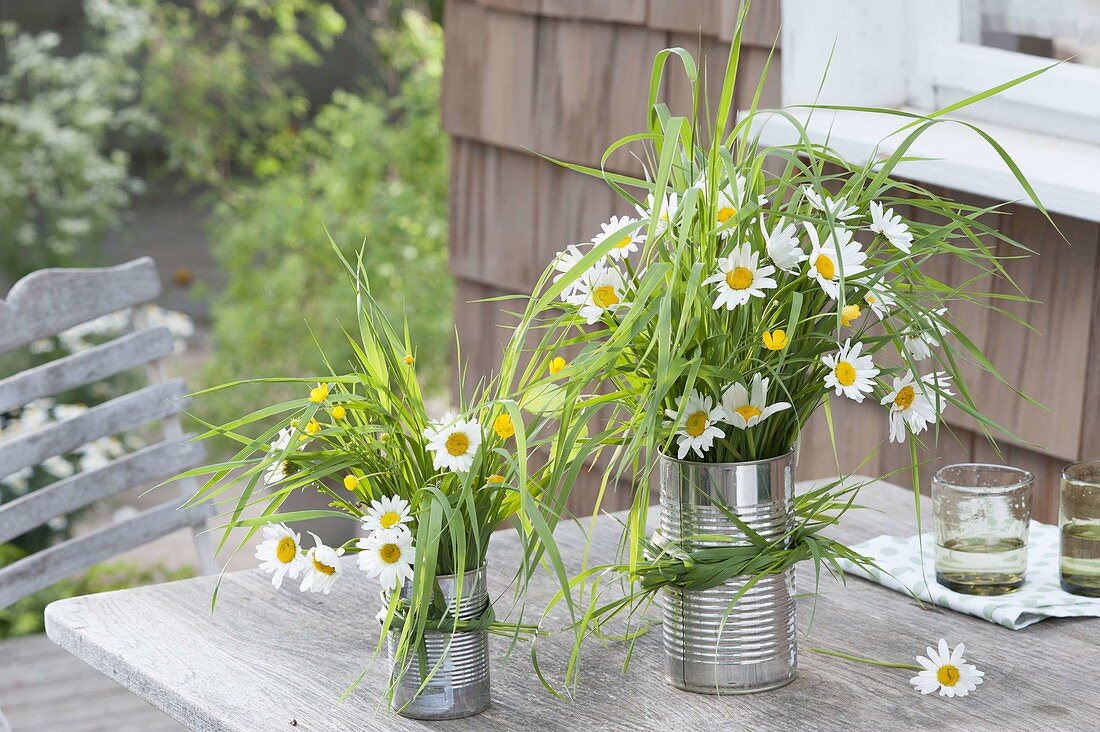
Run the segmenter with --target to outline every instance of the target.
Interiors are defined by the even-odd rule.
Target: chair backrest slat
[[[112,341],[95,346],[83,352],[72,354],[30,369],[0,381],[0,413],[22,406],[36,399],[51,396],[107,378],[170,355],[174,349],[174,340],[170,331],[163,326],[124,335]]]
[[[145,257],[116,267],[96,269],[47,269],[32,273],[15,284],[0,305],[0,353],[9,351],[37,340],[55,335],[68,328],[104,315],[154,300],[161,292],[160,282],[152,259]]]
[[[0,543],[12,541],[53,518],[68,515],[134,488],[146,487],[200,464],[205,456],[201,444],[186,442],[178,412],[186,403],[187,386],[182,379],[166,379],[165,359],[175,350],[170,330],[150,324],[151,312],[144,306],[160,294],[160,282],[152,259],[143,258],[115,267],[96,269],[41,270],[18,281],[0,303],[0,355],[56,335],[67,344],[65,330],[117,312],[126,332],[115,337],[98,323],[70,334],[76,336],[93,328],[112,339],[0,379],[0,413],[10,412],[23,428],[0,440],[0,480],[60,455],[71,455],[98,439],[129,433],[157,421],[156,429],[139,429],[137,437],[151,444],[103,463],[98,460],[73,461],[83,470],[43,486],[37,473],[30,478],[37,488],[0,506]],[[99,562],[183,528],[192,528],[200,573],[216,572],[210,537],[203,534],[205,523],[217,510],[211,505],[180,509],[200,485],[193,477],[176,481],[176,490],[163,496],[167,500],[137,516],[48,547],[0,569],[0,608]],[[36,412],[19,409],[38,400],[96,384],[143,366],[146,386],[93,406],[57,422],[38,423]],[[59,466],[47,466],[47,473],[56,473]],[[50,406],[55,417],[62,411]]]
[[[15,436],[0,443],[0,478],[25,468],[40,464],[49,458],[71,452],[94,440],[119,434],[157,419],[175,415],[185,402],[186,386],[182,380],[176,379],[146,387],[95,406],[80,414],[27,433]]]
[[[194,466],[203,460],[204,450],[201,443],[176,440],[166,440],[135,451],[94,470],[78,473],[0,505],[0,543],[6,542],[25,533],[57,516],[72,513],[103,499],[133,487],[168,478]]]
[[[132,518],[58,544],[19,560],[0,569],[0,607],[4,607],[27,595],[50,586],[62,579],[125,551],[135,548],[180,529],[202,525],[209,518],[210,508],[204,505],[188,509],[180,509],[185,499],[181,497],[148,510]]]

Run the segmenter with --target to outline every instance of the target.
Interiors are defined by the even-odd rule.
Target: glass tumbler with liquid
[[[931,479],[935,530],[935,566],[937,583],[955,591],[975,595],[997,595],[1011,593],[1023,586],[1027,565],[1027,544],[1034,478],[1028,471],[1008,466],[987,464],[956,464],[940,468]]]
[[[1065,591],[1089,597],[1100,597],[1100,460],[1074,463],[1065,468],[1062,474],[1060,496],[1060,514],[1061,540],[1060,563],[1061,585]]]

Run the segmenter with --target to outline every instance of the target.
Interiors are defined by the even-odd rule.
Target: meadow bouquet
[[[824,408],[834,445],[849,438],[834,428],[829,401],[842,399],[879,404],[892,441],[909,443],[917,485],[917,442],[938,428],[948,408],[968,414],[987,434],[1001,431],[969,396],[963,365],[1002,378],[951,314],[960,301],[998,310],[998,300],[1020,300],[1002,261],[1030,251],[986,222],[999,209],[956,202],[893,173],[918,138],[935,124],[964,124],[997,152],[1036,207],[1044,209],[1015,163],[988,133],[943,116],[1029,78],[1032,74],[928,115],[891,110],[843,109],[898,117],[894,152],[870,155],[867,163],[848,161],[826,143],[812,141],[801,113],[826,114],[838,108],[757,109],[768,69],[757,83],[749,109],[733,115],[743,10],[715,110],[706,110],[696,62],[683,48],[667,49],[655,58],[649,92],[647,130],[612,143],[597,169],[563,162],[564,167],[603,179],[634,212],[595,225],[591,241],[568,245],[551,261],[526,309],[520,332],[526,340],[536,333],[535,360],[570,352],[559,395],[575,417],[559,434],[560,449],[585,459],[603,457],[605,481],[632,480],[637,487],[618,561],[582,571],[572,588],[590,593],[589,609],[578,630],[578,643],[621,612],[631,616],[663,589],[666,674],[674,684],[696,691],[753,691],[781,685],[793,678],[795,661],[793,565],[805,559],[840,575],[838,560],[868,561],[821,534],[855,503],[858,484],[842,481],[794,495],[794,453],[810,416]],[[668,61],[678,61],[694,93],[691,114],[679,117],[658,99]],[[761,145],[758,132],[768,118],[784,119],[793,131],[790,145]],[[660,472],[661,518],[656,535],[646,533],[650,473]],[[645,169],[636,177],[605,169],[617,151],[630,151]],[[946,259],[974,273],[966,281],[949,283],[935,276]],[[977,288],[991,277],[1010,281],[1004,295]],[[608,576],[626,587],[624,596],[602,594]],[[560,495],[572,487],[563,481],[547,488]]]

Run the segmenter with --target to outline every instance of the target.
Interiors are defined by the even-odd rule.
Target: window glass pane
[[[963,40],[970,43],[1047,58],[1100,67],[1100,0],[964,0],[961,4]]]

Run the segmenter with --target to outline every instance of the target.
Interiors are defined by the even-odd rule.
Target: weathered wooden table
[[[802,652],[797,681],[782,689],[752,696],[704,696],[677,691],[662,680],[660,640],[657,631],[640,640],[627,673],[621,673],[622,647],[592,643],[584,658],[584,676],[575,701],[562,701],[546,693],[531,672],[528,652],[522,647],[501,665],[506,642],[494,638],[493,708],[464,722],[424,723],[392,716],[380,702],[386,675],[385,657],[371,661],[378,633],[374,618],[379,598],[375,584],[352,569],[328,596],[275,591],[257,570],[226,575],[215,614],[210,614],[211,577],[60,601],[46,609],[47,632],[55,642],[195,730],[461,730],[774,730],[1100,730],[1100,619],[1049,620],[1017,632],[950,611],[920,606],[900,594],[855,578],[845,586],[824,577],[812,626],[800,642],[887,660],[908,662],[943,635],[951,643],[966,642],[968,658],[986,672],[986,682],[967,698],[950,700],[916,693],[908,683],[909,671],[883,669]],[[864,488],[859,501],[873,509],[849,512],[834,536],[852,543],[881,534],[910,535],[915,529],[912,493],[880,482]],[[514,534],[500,533],[490,550],[491,588],[509,598],[505,585],[516,544]],[[611,556],[619,526],[606,517],[598,520],[592,556]],[[568,561],[579,563],[582,533],[577,526],[562,525],[559,540]],[[537,612],[556,588],[543,576],[531,588],[527,604]],[[545,644],[550,667],[559,669],[566,642]],[[341,703],[337,698],[368,664],[371,669],[360,687]],[[799,607],[799,626],[807,630],[812,599],[806,598]],[[801,591],[813,589],[811,568],[800,568]]]

